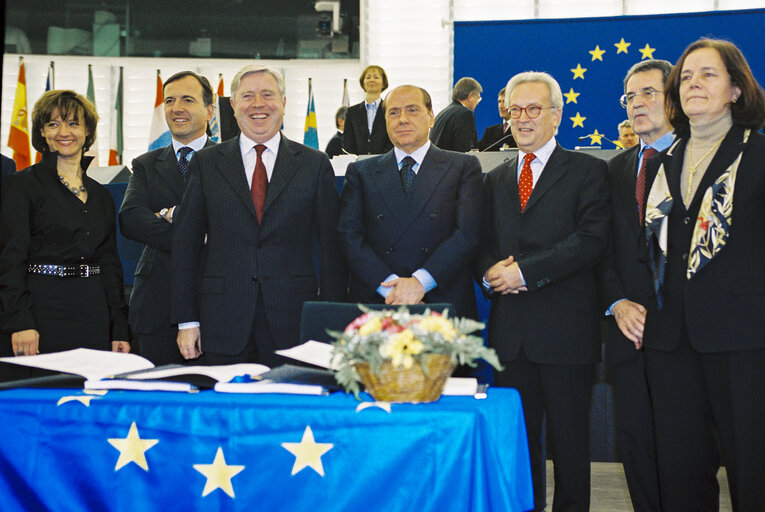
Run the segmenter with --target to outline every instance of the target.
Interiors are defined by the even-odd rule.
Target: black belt
[[[48,275],[62,277],[75,277],[84,278],[100,274],[100,266],[84,264],[66,265],[32,264],[29,264],[27,269],[28,273],[44,275]]]

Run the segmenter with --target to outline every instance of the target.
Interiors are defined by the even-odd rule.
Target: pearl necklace
[[[58,174],[58,176],[63,185],[76,196],[79,197],[81,193],[87,192],[87,190],[84,186],[84,184],[80,185],[80,187],[72,187],[66,180],[63,175]]]
[[[724,136],[711,146],[709,150],[694,163],[692,160],[693,146],[693,139],[691,138],[689,142],[689,149],[688,158],[689,172],[687,186],[686,188],[685,201],[689,201],[695,174],[698,166],[719,146],[726,136]]]

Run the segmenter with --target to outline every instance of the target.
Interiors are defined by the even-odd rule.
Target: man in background
[[[455,85],[452,92],[452,103],[445,108],[436,116],[430,135],[430,140],[439,148],[453,151],[466,152],[478,147],[478,143],[475,122],[474,111],[481,99],[482,87],[475,79],[468,77],[463,77]]]
[[[343,136],[346,114],[348,110],[348,106],[342,106],[336,111],[335,119],[337,131],[330,140],[326,146],[325,151],[330,159],[338,155],[345,154],[342,147],[343,141]]]
[[[129,320],[132,331],[137,336],[140,354],[157,365],[181,363],[183,359],[176,344],[177,327],[170,322],[170,282],[172,235],[172,225],[176,206],[181,202],[188,177],[188,167],[196,152],[214,143],[207,136],[207,126],[213,115],[213,92],[207,78],[190,71],[182,71],[169,77],[163,85],[164,114],[173,140],[169,146],[144,153],[133,160],[131,175],[119,215],[121,233],[127,238],[145,244],[135,272],[135,280],[130,300]]]
[[[498,99],[498,113],[503,122],[495,125],[488,126],[479,142],[478,146],[480,151],[499,151],[505,148],[511,148],[516,147],[510,128],[510,116],[505,105],[505,87],[499,92]]]
[[[631,120],[627,119],[618,124],[618,131],[619,135],[618,140],[622,145],[623,149],[628,149],[637,145],[639,141],[638,136],[633,129]]]

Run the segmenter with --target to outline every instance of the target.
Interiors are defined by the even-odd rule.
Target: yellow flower
[[[363,337],[378,331],[382,328],[381,327],[382,323],[380,318],[376,316],[372,317],[372,318],[359,328],[359,335]]]
[[[403,366],[407,369],[411,368],[414,362],[412,355],[420,354],[424,348],[421,341],[414,338],[413,331],[406,329],[398,333],[391,335],[389,339],[379,347],[379,353],[385,358],[390,358],[395,367]]]
[[[422,329],[428,332],[440,333],[446,341],[452,341],[456,335],[457,332],[452,323],[445,317],[438,315],[432,315],[424,318],[419,321],[418,326]]]

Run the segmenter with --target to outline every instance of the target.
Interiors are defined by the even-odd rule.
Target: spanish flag
[[[13,150],[13,158],[16,164],[16,168],[19,170],[25,169],[31,165],[31,158],[30,141],[28,124],[25,71],[23,57],[21,57],[20,62],[18,79],[13,108],[11,122],[10,131],[7,145]]]

